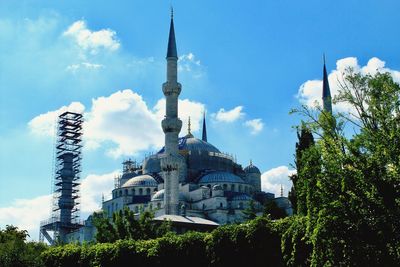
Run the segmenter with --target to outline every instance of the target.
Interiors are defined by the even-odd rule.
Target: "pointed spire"
[[[252,166],[253,165],[252,160],[251,158],[250,160],[250,166]]]
[[[283,197],[283,187],[281,183],[280,193],[280,197]]]
[[[176,43],[175,38],[174,24],[173,19],[173,9],[171,6],[171,18],[169,35],[168,46],[167,54],[166,58],[178,58],[177,53]]]
[[[322,94],[323,106],[324,111],[331,113],[332,113],[332,106],[330,89],[327,72],[326,68],[325,57],[325,53],[323,56],[323,90]]]
[[[205,114],[205,110],[203,113],[203,123],[202,136],[202,140],[205,142],[207,142],[207,136],[206,125]]]
[[[189,115],[188,122],[188,135],[191,135],[191,122],[190,117]]]

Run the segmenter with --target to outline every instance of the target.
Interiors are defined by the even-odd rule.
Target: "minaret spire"
[[[165,190],[164,199],[164,204],[165,214],[179,215],[179,179],[184,176],[185,164],[183,157],[179,154],[178,141],[178,136],[182,126],[182,122],[178,117],[178,98],[181,92],[181,85],[178,81],[177,70],[177,63],[178,59],[176,47],[173,19],[173,14],[171,9],[171,18],[167,54],[166,58],[167,62],[167,81],[163,84],[162,88],[166,101],[166,108],[165,117],[162,121],[161,125],[165,136],[165,151],[161,158],[161,163],[162,175],[164,179],[164,186]]]
[[[332,105],[330,88],[328,78],[326,67],[325,58],[325,54],[323,54],[323,90],[322,94],[323,106],[323,110],[327,112],[332,113]]]
[[[206,123],[205,114],[205,110],[203,113],[203,122],[202,137],[202,141],[208,142],[207,141],[207,136]]]

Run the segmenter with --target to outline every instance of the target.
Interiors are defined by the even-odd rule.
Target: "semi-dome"
[[[219,183],[244,183],[244,181],[238,176],[232,173],[219,171],[215,171],[217,172],[214,172],[204,175],[199,181],[200,184]]]
[[[163,201],[164,199],[164,194],[165,190],[163,189],[162,189],[158,191],[152,196],[151,201]],[[182,192],[180,192],[179,195],[179,201],[186,201],[186,197],[184,196]]]
[[[260,170],[254,165],[251,162],[250,165],[244,168],[244,171],[247,173],[254,173],[261,174]]]
[[[142,175],[134,177],[130,179],[121,186],[123,187],[142,186],[146,186],[157,187],[157,185],[158,185],[156,181],[152,176],[145,174],[146,175]]]

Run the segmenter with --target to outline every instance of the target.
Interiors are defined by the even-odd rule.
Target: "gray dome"
[[[212,183],[245,183],[240,177],[228,172],[217,171],[204,175],[199,181],[199,183],[205,184]]]
[[[155,179],[152,176],[148,175],[139,175],[141,176],[137,176],[130,179],[121,186],[123,187],[142,186],[146,186],[157,187],[157,183]]]
[[[220,152],[216,147],[209,143],[202,140],[198,139],[194,137],[190,137],[192,138],[187,138],[182,148],[183,149],[191,151],[205,151],[209,152],[220,153]]]
[[[159,200],[163,201],[164,199],[164,194],[165,190],[163,189],[161,189],[152,196],[151,201],[161,201]],[[186,201],[186,198],[180,191],[179,196],[179,201]]]
[[[123,180],[127,180],[132,178],[138,175],[137,173],[133,172],[126,172],[128,173],[123,173],[123,174],[120,179]]]
[[[254,173],[261,174],[260,170],[254,165],[251,162],[250,165],[244,168],[244,171],[247,173]]]

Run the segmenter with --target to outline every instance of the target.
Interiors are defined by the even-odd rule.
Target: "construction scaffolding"
[[[79,220],[79,191],[81,167],[82,133],[83,118],[82,114],[67,111],[58,116],[57,137],[54,156],[55,168],[53,182],[53,195],[52,214],[50,219],[41,222],[39,239],[43,242],[45,238],[52,245],[56,242],[67,243],[67,234],[77,230],[84,225]]]

